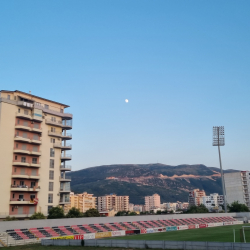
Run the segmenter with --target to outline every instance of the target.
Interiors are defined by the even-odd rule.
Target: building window
[[[35,134],[33,136],[33,140],[39,140],[39,136]]]
[[[49,109],[49,105],[46,104],[44,105],[45,109]]]
[[[12,195],[13,199],[15,198],[15,194]]]
[[[63,113],[63,109],[60,109],[60,113]]]
[[[30,201],[34,201],[35,197],[35,195],[30,195]]]
[[[55,143],[55,138],[51,138],[51,143]]]
[[[18,118],[17,123],[18,124],[20,124],[20,120]]]
[[[12,206],[12,212],[14,212],[14,206]]]
[[[16,172],[16,168],[14,168],[14,172]]]
[[[54,180],[54,171],[50,170],[49,173],[49,178],[50,180]]]
[[[7,99],[10,100],[10,95],[7,95]]]
[[[50,157],[54,157],[55,156],[55,152],[53,148],[50,148]]]
[[[53,182],[49,182],[49,191],[53,191]]]
[[[37,164],[37,158],[32,158],[32,162],[33,164]]]
[[[25,163],[26,161],[26,157],[21,157],[21,162]]]
[[[51,132],[56,132],[56,129],[53,127],[51,127]]]
[[[38,146],[33,146],[33,152],[38,152]]]
[[[16,181],[15,182],[14,180],[13,185],[16,185]]]
[[[36,182],[35,184],[35,182],[31,182],[31,188],[35,187]]]
[[[22,145],[22,150],[26,150],[27,149],[27,145],[25,144]]]
[[[28,138],[28,134],[25,132],[23,132],[23,138]]]
[[[15,155],[15,160],[17,160],[17,155]]]
[[[36,129],[39,129],[39,124],[36,123],[32,126]]]
[[[23,126],[29,127],[27,126],[29,126],[28,121],[23,121]]]
[[[22,112],[20,111],[22,110],[18,109],[18,113]]]
[[[24,186],[24,181],[20,181],[20,185],[23,186]]]
[[[56,122],[56,117],[51,117],[51,121]]]
[[[53,203],[53,194],[48,194],[48,203]]]
[[[35,105],[40,106],[41,106],[41,103],[37,102],[36,101]]]
[[[24,114],[27,115],[29,114],[29,111],[28,110],[24,110]]]
[[[18,148],[18,143],[16,143],[16,148]]]
[[[54,168],[54,159],[50,159],[50,168]]]
[[[54,207],[52,206],[48,206],[48,214],[50,210],[50,209]]]

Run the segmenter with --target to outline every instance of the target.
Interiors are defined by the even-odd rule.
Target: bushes
[[[66,216],[66,218],[77,218],[84,217],[84,215],[81,211],[80,213],[80,210],[74,207],[72,207],[69,211]]]
[[[19,220],[17,218],[8,216],[3,220],[6,221],[12,221]]]
[[[37,212],[33,214],[29,219],[32,220],[46,219],[46,218],[43,213]]]
[[[53,207],[49,210],[48,217],[46,218],[50,219],[54,219],[63,218],[65,217],[63,208],[59,206],[55,207]]]

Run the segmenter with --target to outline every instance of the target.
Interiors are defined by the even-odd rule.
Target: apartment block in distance
[[[224,173],[225,187],[226,191],[227,203],[230,204],[235,201],[237,201],[242,204],[245,204],[250,210],[249,194],[250,196],[250,172],[248,171],[238,171],[240,172],[228,173]]]
[[[113,209],[116,211],[129,211],[129,196],[118,196],[115,194],[109,194],[111,195],[107,195],[99,197],[98,198],[98,210],[99,212],[104,211],[108,211]]]
[[[71,170],[70,166],[66,165],[67,161],[71,160],[71,156],[66,153],[72,147],[66,142],[72,139],[72,136],[66,132],[72,129],[72,114],[66,113],[63,110],[68,107],[67,105],[30,94],[19,91],[8,91],[2,90],[0,93],[0,164],[1,168],[0,181],[0,198],[1,202],[0,211],[0,217],[12,216],[19,217],[26,217],[30,216],[35,212],[43,212],[46,216],[48,211],[51,207],[59,205],[63,206],[69,203],[70,185],[70,179],[65,177],[65,172]]]
[[[151,209],[160,208],[160,196],[158,194],[154,194],[151,196],[146,196],[145,199],[145,209],[146,211],[150,211]]]
[[[202,197],[206,196],[206,194],[204,190],[194,189],[194,190],[189,192],[189,204],[190,206],[194,205],[198,206],[202,204],[203,204],[203,199]]]
[[[80,210],[80,212],[84,212],[83,213],[92,208],[95,208],[95,210],[97,206],[96,203],[96,197],[93,196],[93,194],[89,194],[86,192],[81,193],[83,194],[74,194],[74,192],[71,192],[70,195],[70,202],[69,204],[65,206],[65,212],[67,212],[73,207],[74,207]]]

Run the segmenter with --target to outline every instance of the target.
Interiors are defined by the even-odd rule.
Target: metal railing
[[[72,156],[73,155],[66,154],[65,155],[61,155],[61,159],[64,158],[70,158],[71,160]]]
[[[62,165],[61,164],[60,169],[70,169],[71,171],[72,166],[68,165],[64,165],[66,166]]]
[[[60,178],[58,179],[63,180],[71,180],[71,177],[69,176],[60,176]]]

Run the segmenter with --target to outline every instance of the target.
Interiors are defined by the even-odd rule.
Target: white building
[[[201,204],[205,205],[208,209],[219,208],[219,206],[223,205],[224,203],[224,199],[223,195],[219,195],[218,193],[212,193],[214,194],[210,194],[210,196],[203,196],[202,198],[202,202]]]
[[[238,201],[239,203],[247,205],[249,209],[250,207],[249,199],[250,187],[250,172],[248,171],[243,171],[239,172],[231,173],[226,173],[224,174],[225,186],[226,191],[227,203],[230,204],[235,201]]]

